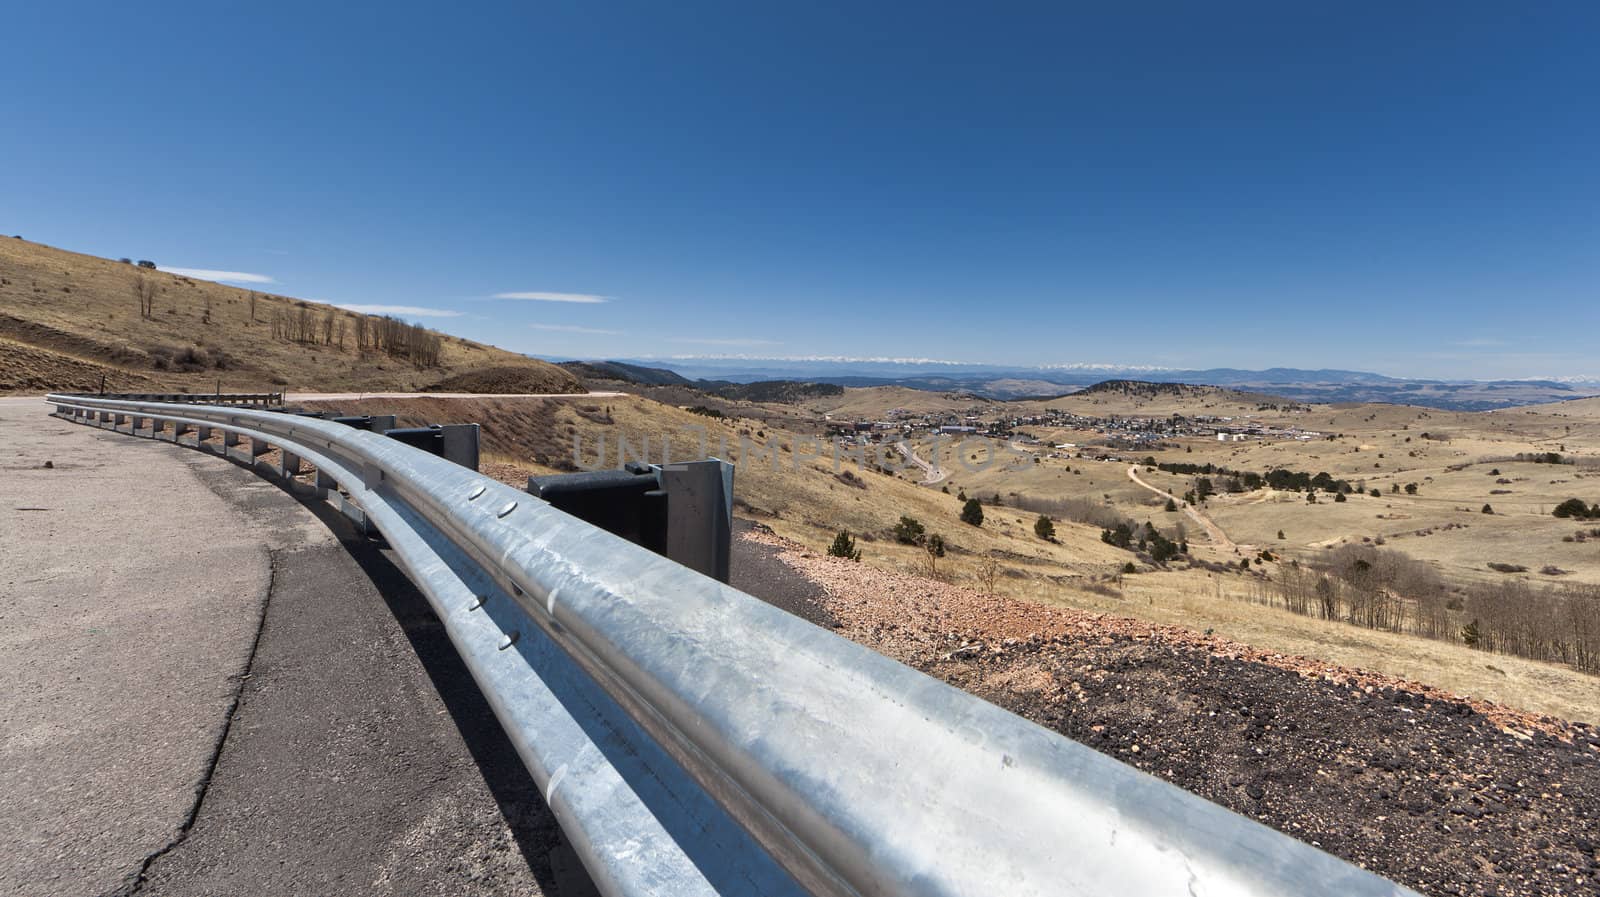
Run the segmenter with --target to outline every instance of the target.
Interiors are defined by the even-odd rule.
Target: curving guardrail
[[[52,394],[58,416],[135,433],[196,432],[193,445],[249,463],[269,446],[316,466],[315,487],[366,517],[431,604],[601,892],[608,895],[1084,895],[1328,895],[1408,895],[1412,892],[1121,763],[586,523],[508,485],[385,437],[328,421],[236,408]]]

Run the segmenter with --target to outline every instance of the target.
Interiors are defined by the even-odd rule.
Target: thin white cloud
[[[355,312],[366,314],[385,314],[408,317],[457,317],[463,315],[459,311],[402,305],[374,304],[337,304],[336,307]]]
[[[228,283],[272,284],[277,282],[273,277],[256,273],[221,270],[158,266],[158,270],[176,275],[212,281]]]
[[[609,302],[611,297],[589,294],[538,291],[527,291],[525,292],[505,292],[494,294],[491,298],[495,299],[506,300],[539,301],[584,304],[597,304]]]
[[[688,344],[723,346],[754,346],[781,345],[778,341],[759,339],[737,338],[730,339],[677,337],[668,339],[669,342]]]
[[[606,335],[618,335],[620,331],[571,325],[559,325],[534,323],[528,326],[533,329],[545,331],[579,334]]]

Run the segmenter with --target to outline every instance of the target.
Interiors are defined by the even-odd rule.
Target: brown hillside
[[[414,339],[420,350],[358,346],[357,332],[380,319],[286,296],[251,291],[54,248],[14,238],[0,240],[0,392],[98,388],[103,375],[107,389],[117,391],[210,391],[214,389],[332,391],[367,390],[421,391],[486,368],[520,392],[583,392],[575,377],[560,367],[450,335],[427,332]],[[137,287],[142,280],[154,289],[151,315],[142,315]],[[426,347],[437,336],[436,353]]]

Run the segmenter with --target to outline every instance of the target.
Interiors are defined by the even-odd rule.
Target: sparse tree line
[[[1472,647],[1544,661],[1565,663],[1587,672],[1600,672],[1600,585],[1537,585],[1522,580],[1451,588],[1431,566],[1396,551],[1364,545],[1348,545],[1326,551],[1315,563],[1303,565],[1293,562],[1283,565],[1276,576],[1259,581],[1253,598],[1260,603],[1280,607],[1307,616],[1468,645]]]
[[[1201,499],[1216,492],[1218,487],[1208,478],[1215,475],[1221,479],[1221,490],[1233,493],[1256,490],[1265,487],[1285,491],[1322,491],[1338,494],[1347,494],[1358,489],[1345,480],[1336,478],[1325,472],[1314,474],[1284,469],[1272,469],[1265,474],[1249,471],[1239,471],[1209,463],[1203,464],[1172,462],[1157,462],[1153,456],[1145,458],[1144,465],[1169,473],[1191,476],[1206,475],[1197,482],[1196,497]]]
[[[393,317],[356,314],[330,309],[318,314],[308,303],[298,303],[292,308],[275,310],[269,319],[271,338],[312,345],[322,345],[345,349],[348,340],[358,352],[381,352],[410,361],[419,368],[439,365],[443,341],[441,335],[418,324],[411,324]]]
[[[391,316],[369,316],[331,308],[318,312],[308,303],[277,297],[279,305],[268,319],[271,338],[309,345],[321,345],[343,349],[351,341],[359,352],[383,352],[391,356],[408,360],[418,367],[435,367],[441,362],[443,336],[418,324],[411,324]],[[153,319],[155,299],[160,289],[155,281],[141,273],[134,280],[133,289],[142,319]],[[256,321],[260,294],[252,291],[247,299],[250,321]],[[202,317],[202,323],[211,323],[212,307],[207,295]],[[142,260],[138,266],[147,267]]]

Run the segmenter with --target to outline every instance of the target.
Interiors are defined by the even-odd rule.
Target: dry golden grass
[[[1249,580],[1239,576],[1194,570],[1123,577],[1117,597],[1045,583],[1008,584],[999,591],[1030,600],[1116,614],[1213,633],[1265,650],[1316,658],[1334,664],[1404,677],[1462,694],[1565,719],[1600,723],[1600,679],[1563,666],[1474,650],[1463,645],[1307,618],[1279,608],[1250,603]]]
[[[0,337],[31,348],[31,352],[0,351],[0,392],[97,387],[102,373],[112,391],[167,390],[205,392],[220,386],[225,390],[418,390],[456,373],[492,366],[518,366],[537,372],[541,391],[574,391],[577,380],[561,368],[489,346],[445,336],[439,366],[423,368],[384,354],[354,350],[353,313],[333,310],[347,325],[346,345],[308,345],[272,337],[270,321],[275,314],[297,314],[303,305],[320,319],[333,307],[260,292],[252,319],[249,291],[8,238],[0,239]],[[183,354],[192,349],[201,371],[158,370],[158,356]],[[135,289],[141,277],[156,288],[152,316],[142,318]]]
[[[956,472],[950,491],[918,485],[923,474],[913,467],[894,475],[871,468],[878,457],[869,449],[867,470],[846,456],[837,476],[829,450],[794,465],[790,452],[797,435],[753,418],[712,419],[641,397],[587,399],[422,399],[327,403],[349,412],[397,412],[412,422],[477,421],[484,425],[486,470],[511,483],[570,467],[575,438],[582,464],[595,464],[599,439],[606,438],[606,466],[615,466],[619,437],[627,437],[630,459],[646,454],[652,462],[699,457],[703,431],[706,450],[739,462],[734,486],[740,514],[766,523],[781,535],[822,552],[840,528],[857,535],[865,566],[925,573],[928,559],[920,549],[895,543],[891,528],[905,514],[947,538],[952,548],[938,563],[939,576],[970,586],[986,587],[985,562],[998,562],[995,591],[1028,600],[1098,610],[1215,632],[1266,650],[1298,654],[1414,679],[1513,706],[1575,719],[1600,720],[1600,681],[1564,667],[1475,651],[1459,645],[1328,622],[1253,603],[1254,575],[1191,569],[1116,575],[1133,554],[1104,544],[1096,527],[1058,522],[1056,544],[1033,536],[1034,514],[986,504],[982,528],[959,522],[958,488],[985,498],[993,492],[1093,499],[1133,518],[1168,526],[1181,518],[1127,479],[1125,463],[1030,458],[979,474]],[[1343,533],[1366,532],[1378,512],[1413,514],[1408,520],[1381,522],[1392,529],[1420,528],[1459,518],[1474,525],[1419,538],[1390,534],[1389,545],[1434,560],[1455,576],[1476,576],[1487,544],[1514,555],[1521,537],[1529,546],[1589,549],[1589,558],[1552,553],[1579,576],[1593,576],[1600,543],[1575,546],[1546,538],[1550,520],[1508,501],[1506,517],[1483,515],[1468,500],[1494,481],[1481,469],[1446,472],[1466,443],[1428,443],[1415,459],[1417,408],[1318,409],[1318,426],[1332,427],[1336,416],[1347,437],[1334,442],[1263,444],[1193,440],[1191,452],[1168,453],[1172,459],[1261,470],[1273,464],[1352,477],[1380,451],[1405,470],[1377,471],[1374,484],[1434,475],[1421,496],[1352,497],[1347,503],[1306,506],[1303,495],[1261,493],[1213,499],[1210,510],[1236,540],[1309,557],[1317,545]],[[1509,453],[1539,444],[1563,422],[1517,416],[1512,424],[1485,426],[1469,450]],[[1214,551],[1191,525],[1192,551],[1197,558],[1237,563]],[[1183,492],[1189,477],[1142,473],[1153,484]],[[741,436],[760,453],[779,445],[777,469],[765,458],[740,454]],[[1514,476],[1550,472],[1549,465],[1500,464]],[[1451,416],[1444,420],[1461,429],[1485,415]],[[941,461],[954,465],[954,443],[947,441]],[[1440,416],[1421,419],[1439,427]]]

